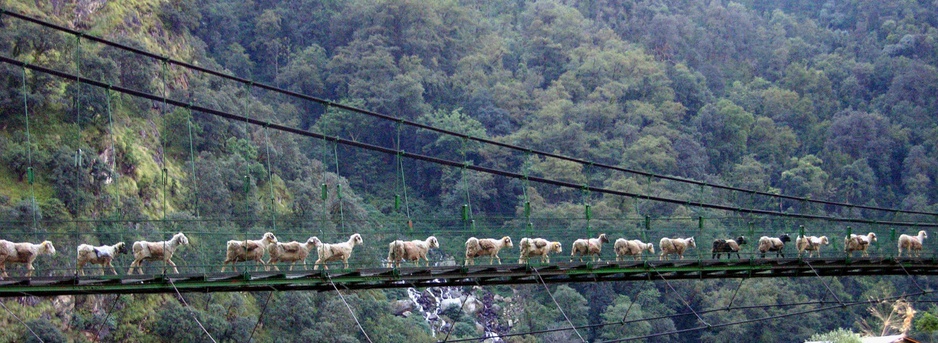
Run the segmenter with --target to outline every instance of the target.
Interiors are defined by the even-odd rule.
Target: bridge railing
[[[15,242],[40,243],[45,240],[52,241],[58,254],[52,256],[40,256],[35,259],[36,276],[56,276],[73,275],[76,271],[76,249],[79,244],[109,245],[122,241],[130,248],[138,239],[153,242],[168,240],[177,232],[184,232],[191,244],[177,250],[173,259],[181,273],[212,273],[220,271],[225,257],[227,240],[260,239],[265,232],[273,232],[281,242],[297,241],[304,242],[313,235],[328,243],[345,242],[352,233],[361,233],[365,245],[356,247],[349,268],[376,268],[385,266],[388,243],[396,239],[413,240],[436,235],[442,248],[431,250],[430,257],[435,265],[463,265],[465,242],[468,237],[491,238],[512,237],[514,248],[503,250],[499,255],[504,263],[518,263],[519,244],[522,237],[539,237],[562,242],[563,253],[551,257],[552,262],[570,262],[571,245],[575,239],[596,237],[604,232],[611,242],[603,246],[601,257],[604,261],[615,260],[614,241],[619,238],[636,239],[655,244],[656,255],[644,254],[641,259],[657,260],[661,251],[658,243],[662,237],[679,238],[694,237],[698,246],[685,252],[684,259],[710,260],[713,240],[744,236],[748,243],[741,246],[739,254],[742,259],[759,259],[758,242],[760,236],[776,237],[787,233],[792,239],[783,250],[786,259],[798,257],[795,241],[798,235],[828,236],[830,244],[821,248],[821,258],[845,258],[844,239],[849,233],[858,234],[876,233],[877,239],[867,250],[870,258],[896,258],[898,253],[897,244],[900,234],[917,235],[919,228],[892,228],[873,224],[845,225],[831,223],[737,217],[713,218],[690,217],[652,218],[641,217],[619,218],[570,218],[532,217],[529,222],[519,218],[479,217],[472,219],[439,217],[416,220],[399,218],[379,223],[367,222],[339,224],[330,221],[285,219],[275,220],[232,220],[190,219],[142,221],[97,220],[75,221],[41,221],[39,227],[46,229],[27,229],[32,222],[0,221],[0,238]],[[926,239],[919,259],[938,259],[938,236]],[[132,254],[118,256],[113,263],[119,274],[125,274],[133,258]],[[144,263],[144,271],[148,274],[163,274],[163,262]],[[13,277],[25,275],[25,266],[8,263],[8,273]],[[236,263],[237,271],[254,270],[253,263]],[[101,268],[96,265],[85,265],[86,273],[99,274]],[[309,270],[318,255],[312,251],[307,260]],[[488,264],[488,258],[477,259],[476,264]],[[861,258],[861,253],[853,253],[851,259]],[[769,252],[765,258],[775,258],[775,253]],[[330,268],[342,268],[333,263]],[[539,264],[535,258],[530,264]]]

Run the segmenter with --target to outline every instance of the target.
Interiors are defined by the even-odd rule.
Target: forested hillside
[[[41,1],[3,0],[2,9],[254,82],[479,138],[618,167],[801,198],[924,212],[938,212],[938,1],[698,1],[481,1],[357,0],[347,1],[141,0]],[[435,263],[462,263],[463,243],[468,236],[541,235],[564,243],[604,231],[614,238],[640,234],[642,224],[685,237],[706,231],[695,254],[709,255],[709,239],[751,232],[774,236],[803,226],[841,242],[846,230],[889,232],[874,221],[934,222],[934,216],[884,212],[728,192],[515,151],[297,98],[152,59],[0,13],[0,56],[186,103],[361,143],[537,177],[652,196],[762,210],[871,220],[862,226],[757,216],[551,186],[389,155],[305,137],[103,89],[8,64],[0,64],[0,238],[15,241],[54,241],[60,254],[37,259],[39,275],[73,274],[75,245],[167,239],[177,230],[192,233],[192,246],[178,253],[176,262],[190,273],[221,264],[228,239],[254,239],[271,230],[285,241],[317,236],[336,243],[359,231],[365,239],[352,261],[355,266],[379,266],[389,240],[438,236],[442,247],[431,252]],[[810,301],[866,301],[938,286],[931,277],[866,277],[576,284],[552,286],[504,286],[464,289],[485,305],[472,312],[449,306],[434,322],[408,303],[413,295],[402,289],[344,292],[363,331],[335,293],[290,292],[185,294],[188,305],[172,294],[2,299],[0,341],[44,341],[167,342],[208,341],[194,317],[219,341],[293,342],[431,341],[553,329],[586,325],[652,317],[660,319],[506,338],[512,342],[600,341],[695,328],[703,321],[724,323],[812,309],[811,305],[783,306]],[[653,342],[799,341],[839,328],[881,334],[884,320],[864,306],[649,338]],[[911,334],[922,341],[938,339],[938,307],[910,300],[917,312]],[[730,307],[773,303],[781,306],[709,313],[702,318],[688,312]],[[875,252],[895,252],[894,239],[873,247]],[[116,263],[121,275],[133,259],[124,255]],[[514,250],[501,255],[508,262],[518,255]],[[602,258],[614,258],[609,244]]]

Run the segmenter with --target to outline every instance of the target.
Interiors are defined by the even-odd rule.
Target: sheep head
[[[352,246],[359,245],[363,245],[363,240],[360,234],[356,233],[352,235],[351,234],[349,241],[350,242]]]
[[[923,239],[928,238],[927,233],[926,231],[922,230],[917,234]]]
[[[180,232],[175,235],[174,234],[173,240],[177,240],[180,245],[189,245],[189,241],[187,237],[181,232]]]
[[[789,235],[787,234],[781,234],[783,235],[779,236],[780,241],[784,243],[787,242],[791,242],[791,239]]]
[[[307,241],[307,244],[310,244],[316,247],[320,247],[323,243],[317,238],[319,237],[312,236],[314,237],[310,237]]]
[[[267,243],[268,244],[278,243],[278,240],[274,234],[270,232],[266,232],[263,236],[261,240]]]
[[[128,250],[124,242],[119,242],[114,246],[117,254],[127,254],[128,252]]]
[[[513,244],[511,238],[508,236],[504,236],[501,240],[506,248],[512,248],[513,246]]]
[[[742,245],[747,244],[747,239],[746,241],[745,236],[740,236],[735,239],[738,245]]]
[[[691,247],[696,247],[695,239],[694,237],[690,237],[687,241],[688,246]]]
[[[427,240],[429,248],[439,248],[439,244],[437,239],[435,236],[431,236],[427,238]]]
[[[820,238],[820,242],[825,245],[829,245],[830,244],[829,240],[827,236],[821,236]]]
[[[560,242],[555,241],[550,243],[550,251],[552,251],[558,253],[562,253],[562,247]]]
[[[655,252],[654,244],[652,243],[648,243],[646,244],[646,248],[650,253],[654,254]]]
[[[56,252],[54,247],[51,241],[45,240],[47,241],[42,242],[40,246],[42,250],[39,252],[51,255],[55,255]]]
[[[603,234],[600,234],[598,238],[599,238],[600,244],[604,243],[608,243],[609,241],[605,233],[601,233]]]

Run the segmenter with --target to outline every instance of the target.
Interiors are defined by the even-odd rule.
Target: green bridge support
[[[772,259],[647,261],[538,264],[527,265],[515,264],[476,266],[415,267],[317,271],[146,275],[10,278],[0,280],[0,297],[76,295],[99,294],[138,294],[186,292],[294,291],[309,290],[318,291],[333,291],[332,280],[338,288],[346,290],[388,288],[522,284],[539,284],[538,274],[548,283],[635,281],[779,277],[920,275],[938,275],[938,260],[865,258],[848,260],[842,258],[832,259],[791,259]]]

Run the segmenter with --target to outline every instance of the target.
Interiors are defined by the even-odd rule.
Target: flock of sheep
[[[279,272],[275,263],[290,263],[290,271],[298,261],[307,269],[306,259],[314,248],[318,255],[313,270],[317,270],[320,265],[327,269],[326,263],[341,261],[346,269],[354,247],[363,244],[361,234],[350,235],[348,241],[331,244],[324,243],[316,237],[311,237],[305,242],[279,242],[273,233],[267,232],[259,240],[231,240],[227,242],[226,256],[221,271],[238,262],[255,261],[255,271],[262,265],[268,270],[272,267]],[[190,244],[188,239],[181,231],[167,241],[154,242],[138,241],[132,244],[133,260],[127,274],[132,274],[135,268],[143,275],[142,261],[162,261],[179,273],[171,258],[178,247]],[[49,240],[41,243],[15,243],[0,239],[0,277],[7,277],[6,263],[25,263],[28,271],[25,277],[31,277],[35,269],[32,264],[38,255],[55,255],[55,248]],[[424,240],[401,241],[397,240],[390,243],[386,267],[398,267],[402,261],[414,261],[419,267],[421,259],[429,266],[428,252],[432,248],[439,248],[437,237],[431,236]],[[124,243],[120,242],[113,245],[96,246],[82,244],[77,247],[77,274],[84,275],[83,266],[88,263],[101,265],[103,274],[108,267],[112,273],[118,274],[110,262],[120,254],[130,253]],[[489,256],[489,264],[502,261],[498,255],[500,250],[514,247],[511,238],[506,236],[499,239],[469,237],[465,244],[465,265],[474,264],[475,258]],[[523,238],[520,242],[519,263],[527,263],[533,257],[539,257],[542,263],[550,263],[550,253],[562,253],[561,243],[540,238]],[[590,257],[595,261],[599,260],[603,244],[610,242],[605,233],[596,238],[578,239],[572,243],[570,261],[576,258]],[[655,253],[655,244],[620,238],[613,243],[617,262],[629,255],[638,261],[645,252]],[[697,247],[694,238],[665,238],[659,240],[659,260],[669,259],[671,254],[682,257],[688,249]],[[799,257],[807,251],[808,257],[819,256],[822,247],[831,244],[827,236],[798,236],[795,242]],[[719,239],[712,242],[711,258],[718,259],[725,253],[729,258],[734,252],[739,259],[740,246],[748,243],[744,235],[732,239]],[[898,257],[906,252],[908,256],[920,256],[927,233],[922,230],[915,236],[903,234],[898,238]],[[763,259],[768,252],[775,252],[777,257],[784,257],[783,247],[792,240],[786,233],[778,237],[761,237],[758,241],[758,251]],[[844,251],[850,255],[857,250],[868,257],[867,249],[877,238],[875,232],[864,235],[849,234],[844,241]],[[262,260],[265,254],[269,256],[267,261]]]

